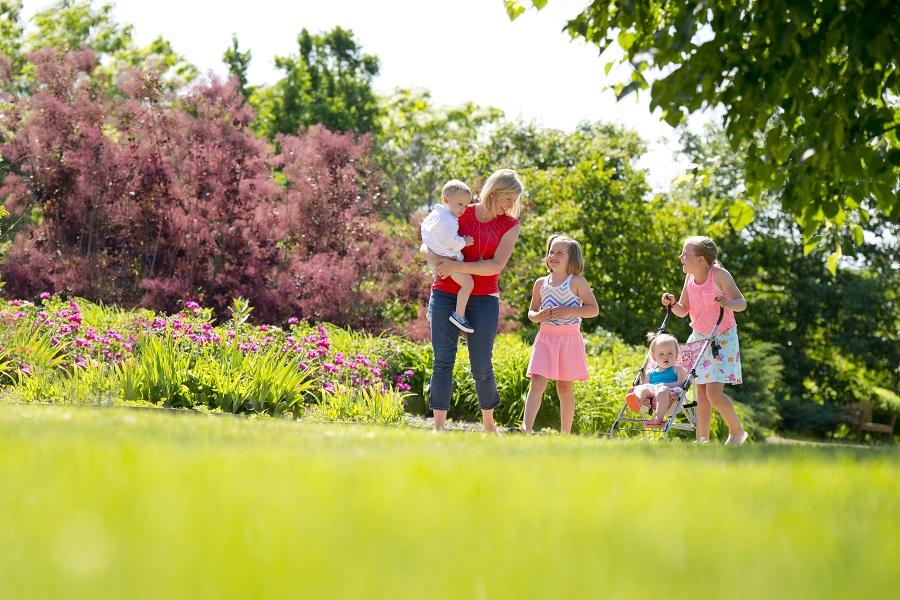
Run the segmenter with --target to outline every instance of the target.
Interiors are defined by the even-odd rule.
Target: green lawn
[[[890,449],[757,446],[730,447],[578,438],[495,436],[452,431],[440,436],[418,429],[246,419],[123,408],[87,408],[0,404],[0,599],[87,598],[532,598],[871,598],[896,596],[900,588],[900,452]]]

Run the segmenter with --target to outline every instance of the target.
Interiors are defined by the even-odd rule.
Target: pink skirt
[[[584,381],[589,379],[584,340],[581,333],[579,324],[563,325],[558,326],[542,324],[540,330],[535,339],[527,372],[527,376],[539,375],[555,381]]]

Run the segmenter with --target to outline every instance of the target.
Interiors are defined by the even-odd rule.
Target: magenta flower
[[[325,383],[323,386],[323,390],[330,393],[334,393],[335,392],[335,388],[333,384],[331,383]]]
[[[288,322],[289,325],[291,325],[299,323],[299,319],[296,317],[290,317],[287,322]]]
[[[40,299],[42,299],[42,300],[51,298],[51,294],[50,293],[45,291],[40,294]]]
[[[22,372],[26,374],[31,375],[32,373],[32,368],[27,364],[20,364],[18,368]]]
[[[184,305],[186,309],[196,311],[200,309],[200,307],[198,303],[194,301],[187,301]]]

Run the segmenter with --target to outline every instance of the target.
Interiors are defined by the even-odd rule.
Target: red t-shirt
[[[515,219],[506,215],[500,215],[488,222],[484,223],[479,222],[475,215],[475,204],[467,206],[459,221],[458,235],[462,237],[468,235],[474,237],[474,243],[461,249],[465,262],[473,262],[483,259],[492,259],[503,235],[519,222]],[[499,273],[491,276],[473,275],[474,283],[473,295],[487,295],[499,293]],[[431,288],[454,294],[459,292],[460,286],[450,277],[443,278],[437,277]]]

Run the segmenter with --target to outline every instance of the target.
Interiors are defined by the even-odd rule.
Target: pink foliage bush
[[[41,85],[31,97],[0,105],[6,136],[0,152],[13,166],[0,187],[0,200],[13,215],[24,215],[28,224],[17,234],[2,270],[7,295],[30,298],[43,290],[127,307],[139,304],[158,311],[175,312],[184,298],[196,298],[224,318],[234,297],[248,298],[256,321],[283,322],[291,316],[378,331],[393,326],[387,306],[413,306],[428,291],[411,243],[399,243],[379,216],[379,181],[369,156],[371,139],[329,132],[321,126],[276,140],[281,154],[273,155],[266,139],[257,139],[248,127],[254,115],[233,81],[224,82],[214,77],[200,81],[177,97],[169,96],[154,72],[126,72],[112,94],[93,79],[96,60],[89,51],[60,54],[49,48],[30,57]]]

